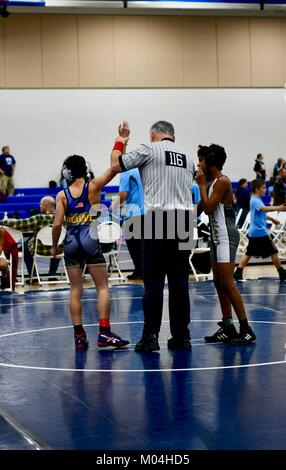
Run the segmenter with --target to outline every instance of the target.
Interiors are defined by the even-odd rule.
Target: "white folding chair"
[[[20,231],[16,229],[9,227],[5,227],[5,230],[10,233],[10,234],[14,239],[17,243],[17,244],[21,246],[22,250],[18,252],[18,257],[20,261],[21,273],[21,280],[20,282],[16,282],[16,286],[17,285],[25,286],[24,273],[24,242],[23,233]]]
[[[286,257],[286,212],[278,212],[275,214],[275,212],[270,214],[271,215],[276,214],[273,217],[279,220],[281,224],[277,225],[273,224],[271,227],[269,234],[278,251],[279,258],[285,259]]]
[[[111,221],[105,221],[98,225],[97,229],[98,231],[98,236],[100,243],[112,244],[116,247],[111,249],[111,250],[102,254],[106,257],[110,259],[110,272],[109,281],[119,280],[121,281],[125,281],[125,277],[119,267],[118,258],[121,246],[122,238],[122,231],[120,225],[115,222]],[[119,276],[113,276],[114,268],[117,272]]]
[[[246,251],[246,249],[248,245],[248,240],[247,235],[250,223],[250,212],[249,212],[246,217],[244,222],[241,228],[239,229],[240,239],[239,245],[237,251],[237,255],[244,255]]]
[[[38,249],[39,241],[44,245],[52,247],[52,226],[47,226],[38,231],[36,236],[35,245],[35,251],[33,259],[33,263],[31,275],[31,283],[35,276],[33,276],[34,270],[36,271],[36,277],[38,281],[39,285],[48,284],[69,283],[69,279],[64,260],[64,253],[57,255],[57,257],[61,259],[63,267],[63,274],[62,272],[63,279],[59,280],[47,281],[43,281],[40,276],[37,261],[39,259],[49,259],[53,258],[52,255],[43,255],[38,253]],[[58,243],[59,245],[63,243],[66,234],[66,230],[63,226],[62,228],[60,236]]]
[[[192,250],[189,257],[189,263],[196,281],[200,281],[198,280],[203,279],[207,280],[210,277],[212,277],[212,271],[210,267],[210,273],[198,273],[192,261],[193,256],[196,254],[201,254],[209,252],[210,254],[210,248],[206,246],[201,246],[203,243],[203,238],[199,238],[198,235],[198,229],[194,228],[193,234],[197,247],[192,249]]]
[[[194,248],[191,252],[190,256],[189,257],[189,263],[196,281],[200,281],[198,280],[203,279],[207,280],[208,278],[212,278],[212,270],[210,269],[209,273],[198,273],[192,261],[193,256],[196,254],[202,254],[208,252],[210,252],[210,248],[206,247],[197,247],[199,248]]]
[[[242,209],[239,209],[239,210],[236,215],[235,224],[237,226],[239,221],[242,214]]]

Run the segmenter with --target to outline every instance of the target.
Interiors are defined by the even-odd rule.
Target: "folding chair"
[[[121,246],[122,238],[122,231],[120,225],[115,222],[111,221],[105,221],[98,225],[97,229],[98,231],[98,236],[100,243],[111,244],[116,247],[114,248],[112,247],[109,251],[102,253],[105,257],[109,258],[110,262],[109,269],[110,267],[110,272],[109,281],[119,280],[121,281],[125,281],[125,278],[119,267],[118,259]],[[112,276],[114,269],[118,272],[118,276]]]
[[[16,229],[8,227],[5,227],[5,230],[10,233],[10,234],[21,248],[21,252],[19,249],[18,253],[18,257],[20,261],[21,271],[21,280],[20,282],[16,282],[16,286],[17,285],[25,286],[24,275],[24,242],[23,233],[20,231]]]
[[[64,253],[58,255],[56,256],[62,260],[64,279],[60,280],[50,281],[43,281],[40,276],[37,261],[39,259],[49,259],[53,258],[52,255],[43,255],[38,253],[38,249],[39,241],[44,245],[51,247],[52,245],[52,226],[47,226],[38,231],[36,236],[35,245],[35,251],[33,259],[33,263],[31,275],[31,282],[36,277],[38,281],[39,285],[48,284],[69,283],[69,279],[64,260]],[[60,245],[63,241],[67,232],[63,226],[62,228],[58,244]],[[36,276],[33,276],[34,269],[36,270]]]
[[[239,222],[240,218],[242,214],[242,209],[239,209],[239,210],[236,215],[235,224],[237,226]]]
[[[239,229],[240,239],[239,245],[237,251],[237,255],[244,255],[248,244],[248,240],[247,236],[248,230],[250,223],[250,211],[247,215],[242,227]]]
[[[212,277],[212,272],[211,267],[209,273],[198,273],[197,270],[194,265],[192,259],[195,254],[211,253],[210,252],[210,248],[206,246],[200,246],[204,243],[202,237],[198,237],[198,229],[194,227],[194,241],[196,241],[197,247],[192,249],[191,253],[189,257],[189,263],[196,281],[203,279],[207,280],[207,279]],[[204,230],[201,231],[207,235],[209,235],[209,232],[205,232]]]
[[[280,224],[276,226],[277,225],[273,224],[270,230],[269,234],[278,251],[279,258],[285,259],[286,257],[286,212],[277,212],[277,214],[273,216],[280,221]],[[274,213],[271,213],[271,217]]]

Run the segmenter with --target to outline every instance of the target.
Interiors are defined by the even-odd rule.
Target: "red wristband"
[[[119,141],[115,143],[113,149],[113,150],[117,150],[121,152],[122,154],[123,152],[124,144],[121,142]]]

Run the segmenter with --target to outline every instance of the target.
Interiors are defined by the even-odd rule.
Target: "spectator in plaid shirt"
[[[24,233],[33,233],[32,239],[30,236],[25,242],[24,257],[27,270],[30,276],[32,270],[34,250],[35,250],[35,237],[39,230],[46,226],[53,224],[54,218],[55,200],[50,196],[44,196],[40,202],[40,207],[41,213],[28,218],[18,219],[7,219],[1,221],[1,225],[14,228]],[[60,259],[55,258],[50,259],[50,268],[48,274],[52,276],[56,274]],[[51,255],[51,246],[43,245],[39,240],[37,252],[43,255]],[[63,253],[63,245],[58,246],[58,254]]]

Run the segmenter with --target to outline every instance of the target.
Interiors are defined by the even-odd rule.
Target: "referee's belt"
[[[85,224],[90,223],[94,221],[100,217],[101,213],[100,211],[96,214],[78,214],[67,216],[66,221],[66,222],[68,225],[73,224]]]

